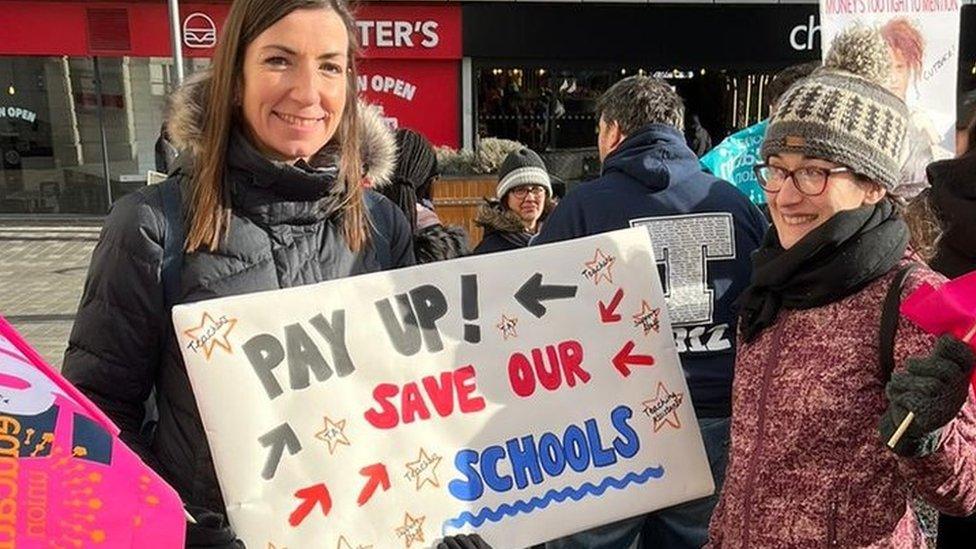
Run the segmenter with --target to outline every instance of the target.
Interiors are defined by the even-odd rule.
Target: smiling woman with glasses
[[[903,101],[883,87],[888,51],[877,31],[856,27],[837,37],[823,68],[793,85],[781,98],[770,120],[755,172],[768,200],[773,226],[753,257],[752,281],[739,300],[740,315],[733,389],[733,412],[729,464],[720,499],[710,525],[710,547],[925,547],[925,541],[909,502],[913,493],[945,513],[968,514],[976,507],[976,406],[968,388],[974,356],[968,346],[948,335],[937,340],[898,315],[900,300],[925,283],[937,287],[945,280],[924,265],[909,245],[910,230],[902,216],[901,160],[905,157],[908,111]],[[916,416],[897,442],[892,435],[911,410]]]
[[[508,154],[499,171],[499,180],[496,190],[497,201],[489,201],[479,209],[475,222],[485,229],[485,236],[472,253],[479,254],[496,252],[526,247],[553,207],[551,181],[544,162],[535,152],[525,147]]]

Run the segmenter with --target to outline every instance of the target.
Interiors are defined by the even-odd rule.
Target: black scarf
[[[874,280],[891,270],[903,256],[909,239],[909,229],[888,200],[876,204],[839,212],[805,236],[787,251],[782,248],[775,228],[770,228],[762,245],[752,257],[753,269],[751,285],[744,291],[737,303],[740,307],[740,326],[746,342],[750,341],[764,329],[774,323],[780,308],[807,309],[831,303],[855,293]]]

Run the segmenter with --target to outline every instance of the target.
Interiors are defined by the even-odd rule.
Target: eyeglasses
[[[841,173],[853,173],[852,169],[845,167],[826,168],[811,166],[801,167],[794,170],[790,170],[783,168],[762,163],[754,166],[753,170],[759,183],[766,192],[777,193],[782,189],[788,179],[792,180],[794,186],[802,194],[809,196],[819,196],[825,191],[827,182],[831,176]]]
[[[535,196],[540,196],[546,192],[545,187],[538,185],[525,185],[514,188],[510,191],[516,198],[523,199],[530,193]]]

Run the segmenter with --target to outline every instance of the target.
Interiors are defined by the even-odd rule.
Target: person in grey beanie
[[[485,235],[473,253],[482,254],[517,249],[527,246],[554,206],[551,178],[542,159],[530,149],[524,147],[508,154],[499,170],[495,200],[488,200],[479,209],[475,223],[484,228]]]
[[[790,87],[771,117],[761,152],[764,161],[754,168],[768,199],[773,226],[754,258],[752,282],[739,300],[740,314],[729,465],[720,499],[710,525],[709,547],[927,547],[910,501],[916,495],[945,514],[969,514],[976,506],[976,403],[968,387],[974,356],[969,346],[947,335],[936,339],[899,314],[901,300],[925,283],[937,287],[946,280],[919,261],[909,245],[909,229],[901,215],[905,195],[900,170],[905,155],[909,116],[904,101],[884,88],[890,63],[883,37],[874,29],[854,27],[837,36],[821,69]],[[910,411],[915,415],[903,437],[896,442],[892,436]]]

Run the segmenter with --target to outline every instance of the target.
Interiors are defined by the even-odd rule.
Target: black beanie
[[[397,155],[394,173],[389,184],[376,189],[395,203],[403,212],[410,222],[412,229],[416,231],[416,206],[419,199],[430,199],[430,182],[437,174],[437,161],[433,148],[428,140],[421,134],[409,129],[398,129],[396,133]]]

